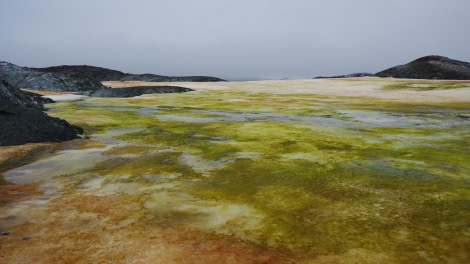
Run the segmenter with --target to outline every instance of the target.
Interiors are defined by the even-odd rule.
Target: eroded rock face
[[[0,98],[8,100],[12,103],[19,106],[30,107],[41,109],[43,109],[43,103],[51,103],[52,101],[51,99],[45,98],[37,94],[32,93],[23,91],[11,85],[3,79],[1,79],[1,72],[0,74]]]
[[[35,90],[43,90],[65,92],[73,92],[91,90],[104,89],[105,87],[99,81],[82,74],[74,74],[59,72],[54,72],[33,68],[23,67],[7,62],[0,62],[0,72],[5,80],[12,85],[21,88],[25,88]]]
[[[64,120],[57,118],[51,117],[44,113],[43,100],[39,95],[33,95],[30,93],[26,93],[13,86],[3,79],[0,78],[0,146],[4,146],[19,145],[28,143],[47,142],[59,142],[78,138],[81,133],[80,129],[76,128],[72,126]]]
[[[376,76],[381,77],[407,78],[418,79],[442,79],[465,80],[470,80],[470,63],[451,59],[440,56],[426,56],[413,61],[407,64],[393,67],[375,74]]]

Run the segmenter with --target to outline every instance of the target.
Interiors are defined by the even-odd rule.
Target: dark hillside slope
[[[470,80],[470,63],[451,59],[446,57],[433,55],[434,56],[428,56],[417,59],[407,64],[393,67],[375,74],[375,76],[382,77],[407,78],[416,79],[441,79],[464,80]]]
[[[100,67],[84,65],[61,65],[63,66],[58,66],[43,68],[38,68],[37,70],[45,72],[58,73],[64,73],[68,74],[75,75],[81,74],[98,81],[136,81],[159,82],[211,82],[226,81],[217,77],[203,76],[167,76],[152,74],[132,74],[110,69]]]
[[[9,101],[11,103],[21,107],[38,108],[36,109],[44,110],[43,103],[50,103],[54,101],[42,97],[38,94],[31,93],[23,91],[9,84],[6,80],[2,79],[0,73],[0,99]]]
[[[16,87],[37,90],[43,90],[65,92],[72,92],[94,90],[106,88],[100,82],[81,74],[71,74],[60,72],[53,72],[43,71],[35,68],[23,67],[7,62],[0,61],[0,72],[5,80],[10,84]]]
[[[199,76],[183,77],[168,77],[149,74],[136,75],[128,74],[113,70],[91,66],[59,66],[44,68],[31,68],[18,66],[14,64],[0,61],[0,72],[1,76],[9,86],[24,88],[35,90],[42,90],[62,92],[72,92],[97,97],[127,97],[138,96],[143,94],[184,92],[193,91],[192,89],[175,86],[160,86],[130,87],[123,89],[112,89],[103,85],[100,81],[109,80],[128,80],[157,81],[221,81],[221,79],[210,77]],[[22,94],[26,93],[21,91]]]
[[[59,142],[79,138],[78,134],[81,132],[62,119],[51,117],[43,112],[43,101],[39,96],[24,92],[5,81],[0,73],[0,146],[4,146],[19,145],[28,143],[47,142]]]

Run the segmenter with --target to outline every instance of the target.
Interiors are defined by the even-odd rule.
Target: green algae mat
[[[0,208],[0,226],[11,235],[0,237],[0,253],[11,261],[21,256],[29,262],[48,263],[334,263],[470,263],[470,104],[463,102],[428,103],[367,97],[292,92],[272,93],[250,89],[250,83],[244,83],[246,90],[207,90],[178,94],[162,94],[123,99],[92,98],[48,105],[50,115],[61,117],[85,129],[86,138],[48,157],[3,173],[5,180],[19,184],[38,184],[42,194],[31,199]],[[408,81],[384,85],[384,91],[392,92],[409,87],[424,87],[421,81],[414,85]],[[439,84],[433,84],[433,89],[418,89],[417,93],[439,91]],[[441,90],[468,89],[467,83],[454,87],[446,86]]]

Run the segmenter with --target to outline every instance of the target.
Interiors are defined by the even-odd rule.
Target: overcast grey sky
[[[105,67],[133,73],[153,73],[165,75],[210,75],[228,79],[251,78],[308,78],[320,75],[333,75],[357,72],[375,72],[427,55],[435,54],[470,62],[470,0],[131,0],[0,0],[1,11],[0,20],[1,26],[0,59],[23,66],[38,67],[58,65],[84,64]]]

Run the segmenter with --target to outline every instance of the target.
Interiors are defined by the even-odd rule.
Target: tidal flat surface
[[[305,92],[305,88],[289,91],[292,86],[301,87],[303,83],[292,81],[282,82],[269,94],[270,82],[226,84],[227,89],[207,89],[181,94],[161,94],[122,99],[88,98],[51,104],[49,114],[63,118],[85,129],[87,138],[26,165],[1,172],[5,181],[22,186],[35,186],[40,194],[0,207],[0,254],[7,263],[470,263],[470,102],[448,96],[451,89],[446,86],[443,100],[437,98],[440,82],[433,83],[436,89],[412,91],[419,100],[400,95],[399,85],[386,89],[399,81],[362,80],[346,82],[322,80],[314,83],[322,92]],[[322,85],[348,91],[348,87],[374,86],[370,93],[388,96],[363,96],[345,92],[347,97],[321,90]],[[470,93],[470,85],[463,83],[456,89],[459,94]],[[198,86],[223,84],[193,84]]]

